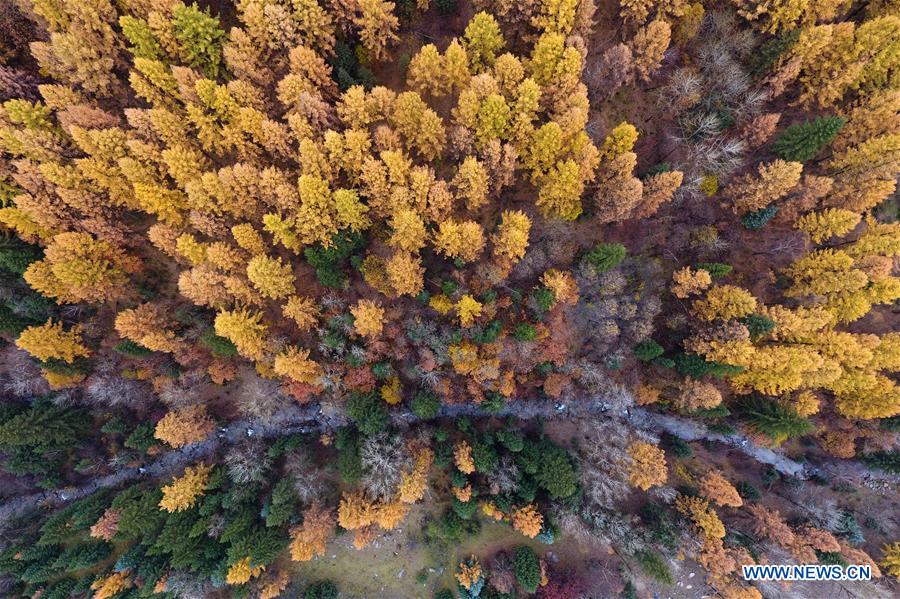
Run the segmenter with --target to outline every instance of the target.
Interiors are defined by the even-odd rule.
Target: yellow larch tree
[[[385,311],[378,303],[372,300],[364,299],[359,301],[356,305],[351,307],[350,310],[354,318],[354,331],[359,335],[373,338],[378,337],[381,333],[383,328]]]
[[[457,38],[453,38],[445,51],[443,56],[442,75],[446,89],[448,93],[466,87],[471,77],[468,54],[466,50]]]
[[[454,461],[459,471],[465,474],[471,474],[476,470],[472,456],[472,448],[466,440],[460,440],[454,447]]]
[[[157,422],[154,432],[155,437],[173,447],[178,448],[203,440],[215,429],[215,423],[208,415],[205,408],[201,405],[194,405],[183,408],[170,410],[164,417]]]
[[[262,314],[258,312],[252,312],[245,310],[223,310],[217,314],[214,323],[215,333],[232,341],[240,354],[248,359],[257,360],[262,359],[266,344],[265,338],[268,328],[262,321]]]
[[[610,132],[604,139],[599,149],[601,159],[605,160],[609,160],[624,153],[632,151],[638,138],[638,132],[635,126],[625,121],[613,128]]]
[[[388,45],[399,40],[396,33],[399,27],[399,21],[395,14],[395,3],[383,0],[357,0],[356,5],[358,9],[354,22],[356,26],[360,28],[359,34],[363,46],[368,52],[372,59],[378,61],[386,58]]]
[[[98,302],[120,297],[127,286],[129,274],[138,271],[139,263],[127,255],[119,248],[104,240],[97,240],[87,233],[69,232],[56,235],[44,249],[44,259],[30,263],[23,276],[26,282],[35,290],[48,297],[55,298],[58,303],[74,303],[82,301]]]
[[[900,578],[900,542],[896,542],[892,544],[885,544],[882,549],[883,557],[879,564],[886,571],[893,576]]]
[[[404,137],[408,150],[416,152],[427,160],[435,160],[442,154],[446,138],[443,122],[439,115],[424,102],[417,92],[408,91],[399,94],[393,104],[393,109],[390,115],[390,121],[396,131]]]
[[[111,599],[117,595],[130,588],[133,584],[127,572],[115,572],[103,577],[99,578],[92,583],[90,588],[94,591],[93,599]]]
[[[415,456],[412,468],[408,471],[401,472],[401,480],[397,490],[397,496],[399,500],[405,503],[414,503],[424,497],[428,487],[428,473],[434,458],[434,452],[429,448],[423,448],[418,451]]]
[[[480,104],[476,117],[475,135],[478,146],[482,148],[491,141],[506,139],[510,122],[511,110],[505,98],[500,93],[490,93]]]
[[[405,295],[416,296],[424,289],[424,276],[425,270],[419,258],[409,252],[397,251],[385,262],[385,269],[388,281],[394,292],[398,295]]]
[[[785,270],[786,274],[793,279],[793,284],[785,294],[791,297],[799,297],[810,295],[846,294],[862,289],[868,282],[868,276],[861,270],[854,268],[854,260],[846,251],[827,248],[811,252],[798,260]]]
[[[467,26],[464,33],[464,47],[469,59],[469,63],[473,72],[478,73],[492,66],[496,58],[497,53],[504,47],[505,42],[499,26],[496,20],[491,14],[484,12],[476,13]]]
[[[390,222],[392,234],[387,243],[392,247],[402,251],[415,253],[425,246],[427,235],[424,221],[414,209],[401,209],[394,212]]]
[[[282,307],[282,312],[284,316],[291,319],[302,330],[308,330],[317,324],[320,311],[319,305],[312,298],[292,295],[290,296]]]
[[[635,441],[628,447],[628,453],[631,458],[631,463],[629,467],[629,480],[632,485],[645,491],[654,486],[664,484],[668,477],[664,451],[654,445],[641,441]]]
[[[466,156],[452,182],[458,196],[465,204],[468,210],[476,211],[487,202],[489,187],[488,174],[483,165],[478,159],[472,156]]]
[[[708,290],[704,298],[695,300],[692,305],[695,313],[701,320],[710,321],[717,319],[726,320],[740,318],[750,314],[757,308],[757,299],[746,290],[732,285],[719,285]]]
[[[515,263],[524,258],[528,244],[530,231],[532,224],[528,216],[523,211],[502,211],[501,216],[501,221],[498,225],[497,230],[490,238],[493,245],[493,255],[499,259]]]
[[[174,332],[170,329],[171,323],[162,306],[158,304],[144,303],[132,309],[124,310],[116,315],[114,326],[119,335],[153,351],[168,352],[177,352],[183,344],[178,341]]]
[[[651,81],[654,74],[658,70],[671,41],[671,26],[665,21],[657,19],[638,30],[630,44],[634,60],[633,64],[635,72],[639,78],[646,82]]]
[[[796,228],[809,234],[813,242],[820,243],[836,236],[841,237],[853,230],[861,220],[861,215],[846,209],[834,208],[827,208],[821,211],[809,213],[800,217],[795,223]]]
[[[736,507],[741,507],[743,502],[737,490],[723,475],[719,470],[711,470],[702,477],[700,484],[700,493],[710,500],[721,506]]]
[[[320,365],[309,358],[309,350],[296,347],[290,347],[278,354],[274,360],[274,371],[279,375],[295,381],[315,386],[319,386],[319,382],[324,373]]]
[[[230,565],[226,575],[226,584],[233,585],[242,585],[247,583],[253,578],[259,577],[265,570],[265,566],[261,565],[253,567],[251,556],[247,556]]]
[[[234,239],[238,246],[254,255],[265,254],[267,246],[258,231],[249,223],[242,223],[231,228],[231,232]]]
[[[315,557],[324,555],[327,541],[334,533],[337,524],[332,510],[326,508],[321,504],[314,501],[303,513],[302,524],[290,530],[291,542],[289,547],[291,560],[299,562],[311,560]]]
[[[337,232],[336,212],[328,182],[320,177],[303,174],[298,179],[298,188],[301,204],[294,219],[292,219],[294,229],[299,237],[300,242],[304,244],[320,243],[324,245],[330,245],[332,236]],[[286,243],[286,247],[292,247]]]
[[[675,506],[678,511],[690,519],[701,532],[705,539],[721,539],[725,537],[726,531],[724,525],[715,511],[709,506],[709,502],[705,499],[698,497],[690,497],[683,495],[679,495],[675,501]]]
[[[340,501],[338,511],[338,522],[341,527],[347,530],[356,530],[370,526],[374,522],[376,510],[376,506],[364,496],[361,492],[348,493],[344,492]]]
[[[455,577],[460,586],[467,591],[471,590],[475,586],[483,579],[483,574],[481,566],[474,554],[467,561],[459,563],[459,572],[455,573]]]
[[[571,272],[554,269],[550,269],[545,272],[540,279],[542,284],[553,292],[555,302],[562,304],[575,305],[579,297],[577,284]]]
[[[401,382],[398,376],[392,376],[380,387],[379,394],[384,402],[390,405],[397,405],[401,403],[403,398],[402,393],[402,387]]]
[[[543,523],[543,517],[533,504],[529,504],[514,511],[512,515],[512,520],[513,528],[529,538],[535,538],[541,531]]]
[[[700,293],[708,288],[712,283],[712,278],[709,272],[703,269],[693,269],[689,267],[684,268],[674,271],[672,276],[673,282],[671,289],[673,294],[678,298],[684,299],[694,294]]]
[[[485,245],[483,230],[479,224],[473,221],[460,221],[449,219],[439,223],[434,242],[435,249],[451,259],[458,259],[464,262],[472,262],[478,259]]]
[[[169,512],[177,512],[190,509],[203,494],[208,483],[212,467],[201,463],[196,466],[186,468],[182,476],[174,478],[170,484],[162,487],[163,496],[159,504],[160,509]]]
[[[409,510],[409,504],[399,501],[391,501],[378,504],[375,508],[374,523],[384,530],[389,531],[397,527],[403,520],[406,516]]]
[[[68,331],[64,329],[62,322],[53,323],[50,318],[44,325],[26,327],[16,340],[16,346],[26,351],[31,355],[39,360],[44,361],[55,359],[64,361],[70,364],[80,357],[88,357],[90,353],[89,349],[82,343],[80,326],[71,327]]]
[[[473,298],[471,295],[465,294],[460,299],[456,305],[457,314],[459,319],[460,325],[467,328],[474,324],[475,319],[482,314],[482,304]]]
[[[556,164],[543,179],[540,188],[536,205],[543,215],[547,218],[558,218],[569,221],[577,219],[582,213],[581,195],[584,189],[584,185],[578,164],[571,158]]]
[[[443,73],[444,67],[444,61],[434,44],[426,44],[412,57],[407,72],[407,85],[421,94],[429,94],[433,96],[440,96],[447,92],[446,81]]]
[[[176,243],[176,251],[178,255],[185,259],[193,265],[198,265],[206,261],[206,245],[198,241],[196,237],[189,233],[184,233],[177,238]]]
[[[739,178],[725,188],[722,193],[730,201],[730,206],[734,212],[740,214],[761,209],[783,197],[795,187],[800,181],[803,168],[802,162],[789,162],[779,159],[772,162],[758,165],[756,176],[749,174]]]
[[[355,190],[341,189],[336,189],[333,194],[334,205],[338,222],[341,228],[348,228],[355,232],[359,232],[367,230],[371,225],[371,219],[366,215],[370,208],[361,202],[358,194]]]

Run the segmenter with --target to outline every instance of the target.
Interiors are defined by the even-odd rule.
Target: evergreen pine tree
[[[758,396],[753,396],[744,402],[740,410],[740,414],[747,424],[758,432],[769,436],[777,441],[796,436],[801,436],[815,430],[811,423],[794,412],[776,401]]]
[[[802,123],[793,125],[787,128],[778,136],[773,146],[774,152],[780,157],[788,161],[803,162],[810,160],[826,145],[831,142],[847,121],[840,117],[826,116]]]

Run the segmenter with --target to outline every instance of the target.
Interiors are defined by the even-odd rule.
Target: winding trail
[[[316,403],[302,407],[294,405],[277,413],[264,423],[248,419],[239,420],[219,429],[204,440],[177,450],[169,451],[147,466],[124,468],[108,475],[95,478],[80,486],[17,497],[0,504],[0,522],[36,506],[51,508],[82,498],[102,488],[114,487],[137,480],[170,477],[195,462],[215,456],[227,446],[235,445],[251,436],[266,439],[288,434],[313,432],[323,427],[333,428],[347,422],[339,417],[324,417]],[[621,417],[633,426],[657,433],[666,432],[689,441],[708,440],[733,446],[758,462],[770,465],[782,473],[804,479],[810,475],[805,466],[773,450],[755,445],[743,435],[724,435],[711,433],[701,424],[687,419],[656,413],[637,407],[616,410],[601,396],[584,401],[564,402],[536,401],[511,403],[492,416],[505,417],[580,420],[604,414],[610,417]],[[490,416],[474,404],[442,406],[439,418],[454,418],[464,416],[475,418]],[[858,462],[830,463],[820,468],[841,476],[859,476],[865,470]],[[395,425],[408,426],[423,421],[408,411],[392,413],[392,421]]]

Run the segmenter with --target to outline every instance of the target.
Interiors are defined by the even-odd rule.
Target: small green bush
[[[657,358],[663,354],[664,350],[662,346],[652,339],[648,339],[634,346],[633,350],[636,358],[643,362],[649,362]]]
[[[369,435],[382,431],[388,425],[389,415],[385,404],[376,393],[361,393],[357,392],[351,394],[346,405],[346,412],[348,416],[364,434]]]
[[[698,263],[695,268],[699,269],[706,270],[713,279],[720,278],[728,275],[733,269],[731,265],[722,263]]]
[[[624,259],[627,253],[626,249],[623,244],[616,243],[614,244],[598,244],[584,256],[584,259],[593,266],[597,273],[602,273],[612,269],[619,265]]]
[[[541,581],[541,572],[539,558],[529,546],[518,546],[513,551],[513,567],[517,582],[527,593],[535,593]]]
[[[674,578],[670,568],[661,556],[653,550],[643,550],[635,553],[634,557],[644,573],[663,584],[670,585],[674,582]]]
[[[430,419],[435,417],[439,413],[440,407],[440,399],[433,393],[423,391],[418,392],[410,403],[410,410],[418,417],[424,419]]]
[[[520,322],[515,328],[513,332],[513,336],[517,341],[526,342],[534,341],[537,336],[537,332],[534,326],[526,322]]]
[[[751,483],[747,481],[741,481],[736,485],[736,489],[742,498],[747,501],[758,501],[762,496],[760,490]]]

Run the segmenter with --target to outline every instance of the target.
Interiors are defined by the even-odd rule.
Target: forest
[[[900,597],[900,1],[877,0],[191,0],[0,0],[0,597],[39,599],[526,599],[771,599]],[[747,581],[742,566],[757,564],[868,565],[870,581]]]

